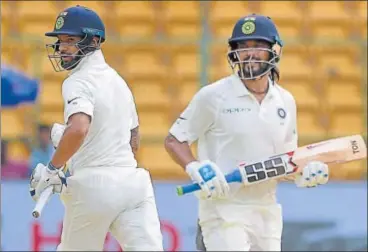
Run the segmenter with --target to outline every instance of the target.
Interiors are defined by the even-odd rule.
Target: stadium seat
[[[164,83],[152,81],[133,81],[130,83],[130,87],[133,93],[135,101],[138,107],[145,107],[152,108],[154,107],[158,109],[167,108],[170,104],[169,97],[167,93],[166,86],[162,85]]]
[[[118,22],[120,23],[114,25],[117,27],[118,34],[123,38],[151,38],[155,36],[155,28],[154,23],[148,22],[147,23],[141,22]]]
[[[261,1],[260,4],[260,11],[263,15],[268,16],[278,24],[282,25],[284,24],[291,23],[294,25],[301,22],[303,18],[303,10],[299,7],[297,2],[289,1],[273,1],[275,2],[269,1]]]
[[[326,100],[330,107],[337,107],[342,109],[346,108],[359,109],[363,108],[363,95],[360,89],[360,85],[348,84],[349,83],[341,84],[335,84],[331,83],[327,88],[327,93]]]
[[[172,60],[171,63],[171,72],[175,74],[178,79],[196,79],[199,77],[201,62],[201,56],[197,47],[189,46],[182,46],[178,47],[174,47],[169,51]]]
[[[43,109],[50,110],[52,111],[56,109],[58,110],[63,109],[62,85],[63,84],[57,81],[53,82],[47,81],[49,82],[43,82],[41,87],[39,99],[40,104]]]
[[[170,22],[175,22],[194,23],[198,23],[199,25],[200,17],[200,4],[202,3],[195,1],[163,1],[162,4],[163,4],[163,8],[165,21]]]
[[[330,179],[333,180],[359,180],[363,179],[364,175],[366,172],[367,167],[366,162],[366,160],[361,160],[357,161],[354,161],[342,164],[331,164],[330,167]]]
[[[2,108],[1,111],[1,132],[2,138],[16,138],[24,135],[25,133],[25,127],[22,117],[21,119],[18,113],[17,113],[16,109],[10,109]]]
[[[169,123],[169,116],[167,112],[169,111],[165,110],[146,110],[138,108],[138,114],[140,125],[140,131],[142,135],[142,138],[146,137],[157,136],[166,136],[171,125]]]
[[[250,4],[243,1],[209,1],[210,8],[209,17],[209,25],[212,33],[215,38],[228,38],[231,36],[232,30],[234,26],[238,19],[254,12]]]
[[[345,22],[349,22],[351,18],[348,13],[345,9],[344,2],[342,1],[309,1],[308,3],[309,7],[308,9],[309,13],[308,17],[310,21],[315,22],[320,22],[318,23],[325,22],[337,22],[341,24]]]
[[[329,134],[333,136],[343,136],[355,134],[362,134],[367,131],[366,130],[364,126],[364,122],[365,118],[364,114],[359,110],[355,111],[340,111],[338,110],[331,113],[331,123],[329,129]]]
[[[308,111],[300,110],[298,111],[297,120],[298,134],[301,136],[309,137],[307,136],[318,137],[326,135],[326,131],[319,121],[318,122],[317,116],[314,111]]]
[[[226,42],[222,45],[212,45],[210,49],[210,56],[208,70],[209,83],[216,81],[229,75],[233,73],[233,72],[229,63],[227,59],[228,46],[227,46]]]
[[[138,159],[139,167],[143,167],[149,170],[153,179],[187,179],[188,177],[184,170],[171,159],[169,155],[165,150],[162,143],[158,144],[142,144],[138,152]]]
[[[317,109],[319,105],[319,102],[318,95],[313,89],[310,84],[307,80],[304,81],[302,80],[284,81],[283,82],[281,78],[280,86],[281,86],[290,92],[294,97],[296,101],[298,108],[306,108]]]
[[[312,67],[307,60],[305,55],[291,52],[289,54],[285,49],[285,52],[283,52],[282,57],[280,61],[279,66],[281,72],[282,78],[299,79],[310,79],[310,78],[313,74]]]
[[[361,75],[360,67],[358,63],[354,62],[354,60],[344,55],[337,54],[333,55],[322,55],[318,59],[318,65],[315,67],[319,70],[318,74],[325,75],[338,76],[339,78],[350,79],[360,79]]]
[[[340,23],[332,24],[315,23],[314,23],[310,25],[311,32],[311,36],[313,36],[313,39],[324,41],[333,41],[331,42],[339,41],[343,41],[347,39],[352,34],[352,30],[350,26],[341,25]]]
[[[192,82],[188,81],[190,82],[179,83],[179,90],[180,90],[178,94],[179,98],[180,101],[182,106],[186,107],[192,99],[195,93],[199,90],[200,86],[199,87],[199,82],[193,81]]]
[[[123,64],[120,65],[118,69],[119,71],[121,68],[121,73],[131,76],[138,79],[147,79],[151,80],[154,78],[162,78],[166,75],[167,71],[167,65],[163,64],[160,52],[154,47],[147,47],[140,49],[142,50],[136,49],[128,50],[131,48],[127,47],[125,52],[121,52]]]
[[[54,1],[16,1],[17,7],[16,11],[21,20],[29,22],[46,22],[51,21],[51,27],[53,27],[53,23],[54,23],[58,14],[61,10],[57,8],[57,6]],[[42,7],[37,7],[37,6],[41,6]]]
[[[119,22],[145,22],[149,23],[155,21],[155,14],[154,3],[152,2],[146,1],[148,2],[142,1],[115,1],[114,11],[116,12],[118,19],[119,17]]]

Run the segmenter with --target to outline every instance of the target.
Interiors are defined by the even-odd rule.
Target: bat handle
[[[53,187],[51,186],[47,188],[41,193],[41,194],[37,202],[35,207],[32,212],[32,216],[35,218],[41,217],[40,216],[42,211],[44,207],[48,201],[53,192]]]
[[[192,184],[180,186],[177,186],[177,195],[181,196],[196,191],[200,190],[201,188],[198,183],[194,183]],[[239,170],[236,170],[226,175],[225,178],[228,183],[238,182],[242,182],[242,178],[240,173]]]

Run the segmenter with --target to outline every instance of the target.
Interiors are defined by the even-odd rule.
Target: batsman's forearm
[[[52,165],[56,167],[60,167],[64,166],[69,159],[76,153],[83,143],[84,140],[86,136],[86,132],[82,131],[79,130],[72,127],[67,127],[65,130],[63,135],[55,152],[51,161]]]
[[[185,169],[186,165],[191,162],[196,160],[196,159],[193,155],[191,150],[187,142],[179,142],[174,136],[170,135],[165,139],[165,148],[166,150],[174,161],[174,162],[178,164]]]

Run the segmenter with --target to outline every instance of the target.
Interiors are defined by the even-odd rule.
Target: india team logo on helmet
[[[64,24],[64,18],[61,16],[59,16],[56,21],[55,25],[55,29],[57,29],[57,30],[62,28]]]

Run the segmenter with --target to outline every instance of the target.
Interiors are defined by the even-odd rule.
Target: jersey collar
[[[83,58],[75,68],[68,72],[70,76],[72,74],[83,68],[95,65],[98,65],[106,63],[105,60],[104,56],[101,50],[100,49],[90,53],[84,57]]]
[[[240,78],[236,75],[234,74],[232,75],[231,76],[232,82],[234,89],[235,94],[237,97],[248,96],[252,94],[244,85]],[[275,94],[275,87],[270,78],[269,81],[269,89],[266,95],[266,96],[273,97]]]

